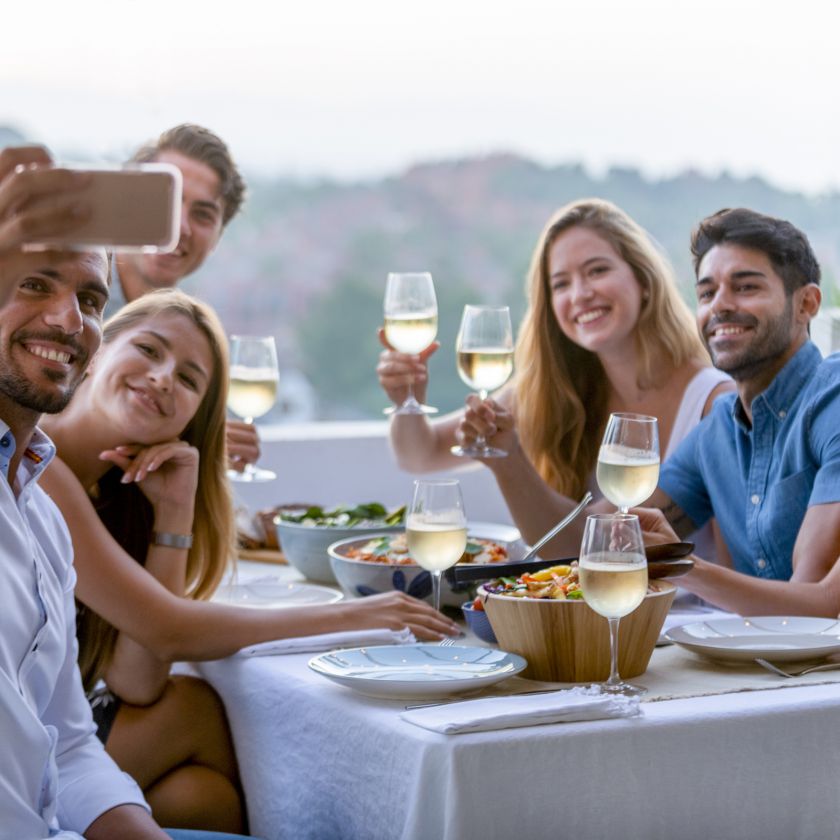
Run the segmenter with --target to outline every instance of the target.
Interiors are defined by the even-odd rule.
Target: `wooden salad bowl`
[[[522,598],[486,593],[482,587],[479,591],[500,649],[521,655],[528,661],[528,667],[521,675],[536,680],[563,682],[600,682],[608,679],[610,668],[608,620],[597,614],[583,600],[558,600]],[[618,636],[619,650],[619,672],[624,679],[636,677],[645,672],[677,589],[666,580],[654,580],[649,583],[649,591],[642,603],[633,613],[621,619]]]

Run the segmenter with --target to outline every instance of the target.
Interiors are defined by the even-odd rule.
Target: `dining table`
[[[788,680],[747,661],[733,665],[709,661],[676,645],[656,647],[646,673],[636,680],[647,687],[638,716],[551,724],[450,735],[422,728],[401,717],[414,700],[370,697],[327,680],[308,666],[313,653],[235,657],[193,665],[221,696],[230,721],[253,834],[266,840],[398,840],[537,840],[541,838],[673,840],[821,840],[840,837],[840,669]],[[487,695],[515,694],[546,686],[516,676],[485,689]],[[687,605],[668,617],[671,626],[694,619],[707,607]],[[285,580],[300,580],[293,569],[273,567],[269,573]],[[458,645],[484,645],[468,632]]]

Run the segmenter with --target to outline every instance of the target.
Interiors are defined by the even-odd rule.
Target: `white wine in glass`
[[[587,604],[597,613],[608,619],[610,635],[610,676],[602,688],[603,692],[630,695],[642,693],[645,689],[621,681],[618,669],[618,632],[620,619],[634,611],[642,602],[646,594],[648,581],[647,565],[641,531],[637,515],[619,514],[591,514],[586,521],[579,562],[580,586]]]
[[[489,393],[501,387],[513,373],[513,337],[509,307],[499,307],[466,305],[456,343],[456,362],[459,375],[467,386],[477,391],[482,400],[486,399]],[[489,447],[483,437],[478,437],[472,446],[452,446],[451,451],[458,456],[482,458],[505,457],[507,452],[497,447]]]
[[[403,273],[393,272],[388,275],[384,303],[384,330],[387,341],[398,352],[415,355],[426,349],[435,340],[438,324],[438,313],[435,292],[431,274],[427,272],[417,272]],[[386,414],[435,414],[439,409],[420,403],[414,396],[413,383],[409,382],[407,395],[401,406],[384,409]]]
[[[420,566],[430,572],[432,577],[434,606],[437,611],[440,607],[440,586],[442,572],[457,563],[465,551],[467,539],[467,525],[460,485],[457,480],[415,480],[414,493],[406,522],[406,532],[410,555]]]
[[[227,404],[229,409],[249,423],[253,423],[254,419],[267,413],[275,403],[278,384],[278,364],[274,338],[269,336],[255,337],[232,335],[230,341],[230,378]],[[227,471],[230,480],[248,482],[274,480],[277,474],[272,471],[247,464],[242,472],[232,469]]]
[[[609,418],[598,457],[596,472],[597,483],[604,496],[624,513],[631,507],[643,503],[654,491],[658,484],[660,460],[657,421],[655,417],[625,413],[612,413]]]

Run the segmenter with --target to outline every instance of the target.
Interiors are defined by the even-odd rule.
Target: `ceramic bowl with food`
[[[608,678],[610,669],[609,629],[607,619],[594,612],[583,599],[546,599],[490,593],[482,586],[477,594],[484,602],[484,607],[501,649],[522,655],[530,663],[523,676],[539,680],[563,682],[602,682]],[[645,671],[674,598],[676,587],[664,579],[649,581],[648,593],[635,611],[621,619],[618,636],[618,666],[622,678],[635,678]]]
[[[432,602],[432,575],[412,561],[405,545],[403,529],[399,535],[381,533],[362,538],[358,537],[338,541],[329,547],[330,563],[337,581],[348,596],[359,597],[396,590]],[[469,528],[466,562],[484,562],[520,559],[527,552],[527,546],[519,539],[517,530],[506,526],[485,529]],[[459,608],[474,590],[475,584],[453,584],[444,575],[441,581],[441,605]],[[500,539],[503,535],[512,539]]]
[[[488,618],[480,599],[475,599],[462,604],[461,608],[468,626],[473,633],[481,640],[491,644],[497,644],[497,639]]]
[[[350,538],[367,538],[371,535],[385,533],[398,533],[404,530],[400,510],[388,512],[380,505],[373,503],[354,508],[342,507],[326,511],[319,508],[312,508],[308,511],[301,511],[296,518],[301,521],[292,521],[279,514],[274,520],[281,549],[288,563],[312,581],[336,584],[336,578],[331,567],[328,549],[332,543]],[[384,522],[386,517],[401,519],[398,524],[389,525]],[[368,515],[372,508],[372,513],[381,514],[376,519]]]

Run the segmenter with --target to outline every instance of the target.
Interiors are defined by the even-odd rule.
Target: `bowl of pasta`
[[[432,602],[432,582],[430,573],[415,563],[410,554],[405,531],[395,533],[381,533],[341,540],[330,545],[328,550],[332,570],[339,584],[348,596],[359,597],[396,590]],[[515,537],[507,540],[493,537],[493,529],[469,529],[466,549],[458,563],[493,564],[521,558],[528,550],[514,529],[500,530],[497,535]],[[455,584],[444,577],[441,582],[441,605],[457,608],[467,599],[475,588],[473,584]]]

